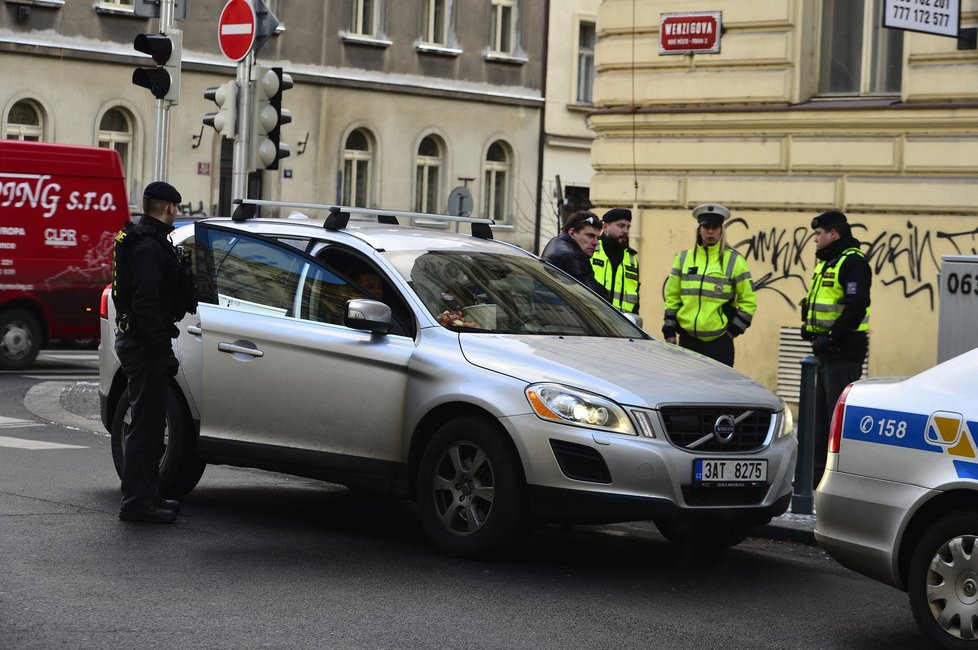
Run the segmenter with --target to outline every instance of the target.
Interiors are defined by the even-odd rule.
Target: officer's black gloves
[[[179,367],[179,362],[175,356],[172,353],[164,359],[163,365],[165,377],[175,377]]]
[[[812,341],[812,352],[818,355],[823,355],[838,351],[838,345],[826,334],[816,336]]]

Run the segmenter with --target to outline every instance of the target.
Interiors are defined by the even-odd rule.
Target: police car
[[[908,592],[914,618],[925,635],[942,647],[978,648],[978,426],[978,350],[973,350],[907,379],[866,379],[850,385],[840,397],[832,422],[826,471],[816,493],[816,539],[829,555],[848,568]]]

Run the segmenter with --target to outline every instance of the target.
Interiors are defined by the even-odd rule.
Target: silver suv
[[[591,523],[652,520],[669,541],[721,548],[740,543],[752,528],[787,510],[797,450],[790,414],[781,399],[739,372],[649,336],[630,319],[564,273],[523,250],[491,239],[487,220],[471,219],[473,235],[398,225],[389,212],[372,211],[378,222],[352,220],[336,207],[323,222],[294,213],[290,219],[208,219],[176,229],[173,242],[192,252],[198,281],[199,309],[181,322],[174,347],[181,364],[168,405],[166,450],[161,462],[161,486],[167,497],[180,497],[195,488],[207,463],[262,468],[415,499],[428,537],[443,552],[466,557],[491,556],[516,545],[532,521]],[[113,457],[118,470],[130,410],[125,381],[115,354],[112,301],[103,299],[100,392],[103,423],[111,433]]]

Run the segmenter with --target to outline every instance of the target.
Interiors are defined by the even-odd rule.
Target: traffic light
[[[255,65],[255,79],[252,110],[251,169],[278,169],[278,161],[290,155],[289,145],[281,142],[281,126],[292,121],[291,111],[282,108],[282,96],[284,91],[293,87],[293,79],[280,68],[269,68]]]
[[[180,69],[182,54],[182,31],[174,29],[165,34],[140,34],[135,37],[134,48],[138,51],[150,55],[158,67],[148,68],[138,68],[133,72],[132,79],[133,84],[150,89],[154,97],[168,101],[172,105],[178,104],[180,95]]]
[[[206,113],[203,119],[203,124],[213,127],[218,133],[227,138],[233,139],[237,132],[236,119],[237,115],[238,85],[236,81],[232,80],[220,86],[206,88],[204,97],[216,103],[220,111],[213,113]]]

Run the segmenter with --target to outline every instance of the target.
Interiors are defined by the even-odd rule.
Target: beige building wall
[[[747,257],[759,297],[753,327],[737,341],[737,367],[773,389],[777,384],[781,328],[800,326],[797,304],[804,295],[815,263],[810,218],[829,208],[846,211],[874,271],[869,376],[912,374],[935,364],[937,347],[938,277],[942,254],[978,254],[978,51],[957,51],[955,39],[905,32],[901,95],[892,97],[818,98],[819,0],[697,1],[605,0],[598,11],[596,110],[589,123],[598,135],[593,150],[592,202],[638,206],[642,278],[641,302],[647,331],[661,336],[662,289],[675,252],[694,243],[695,224],[689,210],[701,202],[722,201],[734,214],[725,231],[728,242]],[[723,29],[720,54],[660,55],[657,50],[660,12],[722,11]],[[964,0],[962,27],[978,22],[978,0]]]

